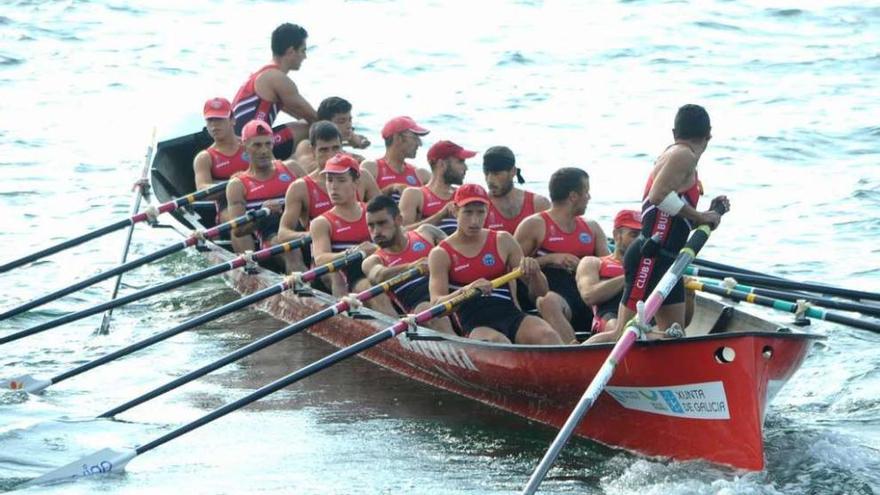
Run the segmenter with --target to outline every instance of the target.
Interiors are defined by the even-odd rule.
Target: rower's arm
[[[369,171],[362,168],[359,180],[360,187],[363,187],[363,201],[368,202],[381,194],[373,174]]]
[[[287,113],[297,118],[303,119],[310,123],[317,121],[317,113],[310,103],[300,94],[296,85],[292,80],[280,71],[272,71],[267,74],[270,78],[270,82],[277,96],[282,110]]]
[[[430,300],[432,304],[440,304],[454,297],[458,292],[449,293],[449,285],[448,274],[450,262],[448,253],[442,247],[436,247],[431,250],[428,258],[429,274],[429,288]]]
[[[506,259],[505,264],[508,272],[520,267],[524,259],[523,252],[516,240],[508,232],[499,232],[497,238],[499,250],[499,254]],[[548,282],[546,277],[540,269],[536,269],[532,274],[525,273],[522,279],[528,288],[530,299],[534,300],[538,297],[546,295],[549,290]],[[515,306],[520,307],[519,302],[516,297],[517,291],[516,280],[513,280],[508,283]]]
[[[411,187],[404,190],[402,194],[398,205],[402,218],[402,222],[406,230],[412,230],[416,228],[424,222],[424,220],[419,220],[421,216],[422,192],[420,188],[413,188]]]
[[[585,257],[580,262],[577,268],[576,277],[576,281],[579,293],[585,304],[590,305],[597,305],[609,300],[619,294],[624,288],[624,276],[622,275],[608,279],[602,280],[599,275],[600,261],[598,257]]]
[[[331,249],[330,228],[329,222],[323,217],[317,217],[310,223],[310,234],[312,238],[312,254],[315,265],[322,265],[331,262],[335,256]]]
[[[303,198],[307,198],[306,190],[306,186],[303,180],[299,179],[292,184],[286,192],[284,210],[279,222],[278,239],[283,242],[302,237],[306,235],[306,232],[296,230],[297,226],[302,217],[303,207]]]
[[[385,266],[381,258],[374,254],[365,259],[362,265],[362,270],[366,275],[371,284],[375,285],[383,282],[391,278],[412,268],[425,261],[424,259],[410,263],[406,263],[391,267]]]
[[[545,232],[545,226],[542,218],[538,215],[534,215],[527,218],[517,226],[514,236],[521,249],[524,256],[535,256],[538,249],[540,240],[543,239]],[[538,260],[540,264],[540,258]]]
[[[416,168],[416,174],[424,186],[430,182],[432,175],[430,171],[424,168]]]
[[[246,198],[244,186],[240,180],[233,178],[228,183],[226,189],[226,194],[228,206],[228,212],[231,218],[240,216],[246,214]],[[231,241],[235,252],[242,252],[254,249],[254,244],[251,235],[253,231],[253,221],[233,229],[231,235]]]
[[[594,255],[597,257],[603,257],[609,255],[610,251],[608,246],[607,237],[598,222],[591,220],[586,221],[592,232],[595,239]]]
[[[696,169],[696,162],[692,153],[683,150],[670,153],[667,163],[663,165],[654,180],[648,194],[647,198],[653,205],[658,206],[666,199],[669,194],[677,192],[693,175]],[[686,203],[676,214],[691,221],[696,224],[706,223],[705,215]]]
[[[296,160],[292,159],[288,159],[283,161],[283,163],[292,174],[298,179],[304,177],[306,173]],[[288,186],[288,191],[290,188]]]
[[[311,157],[313,157],[313,149],[309,140],[304,138],[297,146],[294,154],[294,158],[298,163],[307,161]]]
[[[427,239],[431,241],[432,244],[436,246],[439,242],[447,237],[446,233],[439,228],[433,225],[421,225],[417,230],[418,233]]]
[[[210,155],[205,149],[196,155],[193,163],[195,184],[196,190],[201,190],[212,186],[214,181],[211,172],[212,161]]]
[[[551,209],[551,204],[550,200],[546,197],[541,195],[536,194],[533,199],[535,212],[538,213],[547,210]]]

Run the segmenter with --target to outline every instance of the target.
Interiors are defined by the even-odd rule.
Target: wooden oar
[[[232,230],[237,226],[268,216],[270,212],[266,207],[261,209],[247,212],[246,214],[224,223],[203,231],[196,232],[185,240],[174,244],[137,259],[123,264],[79,282],[36,299],[0,314],[0,321],[40,306],[109,278],[195,245],[202,239],[212,239]],[[7,337],[0,337],[0,345],[13,340]]]
[[[733,277],[742,282],[764,287],[796,290],[814,292],[821,294],[839,296],[859,300],[875,300],[880,301],[880,294],[813,283],[795,281],[758,275],[754,275],[690,266],[686,271],[685,275],[722,279],[728,277]]]
[[[348,298],[342,298],[339,302],[308,317],[261,338],[211,363],[156,388],[149,392],[100,414],[98,418],[110,418],[200,377],[298,333],[320,322],[350,309],[352,301]],[[356,300],[362,303],[388,291],[393,287],[425,272],[422,267],[409,269],[382,283],[361,292],[355,296]]]
[[[627,323],[624,332],[589,385],[535,470],[521,494],[534,494],[537,489],[580,421],[597,399],[612,376],[616,366],[621,361],[656,313],[665,299],[677,283],[685,269],[709,238],[711,230],[707,225],[700,225],[694,232],[669,269],[663,276],[645,302],[639,302],[639,314]]]
[[[297,277],[293,276],[287,278],[282,282],[266,288],[210,311],[180,324],[172,328],[142,340],[48,379],[39,379],[26,374],[9,380],[0,380],[0,389],[23,390],[30,393],[38,392],[52,385],[73,377],[124,356],[145,348],[188,330],[285,291],[295,286],[297,281],[309,282],[328,273],[333,272],[353,262],[360,262],[364,257],[364,252],[358,251],[336,258],[330,262],[303,273]]]
[[[170,201],[131,216],[77,237],[43,249],[0,265],[0,273],[2,273],[91,240],[116,231],[125,227],[149,220],[150,218],[154,218],[160,214],[170,212],[214,194],[225,191],[226,182],[221,182],[210,187]]]
[[[803,311],[804,316],[847,325],[877,333],[880,333],[880,323],[855,318],[823,310],[819,308],[809,307],[801,308],[798,304],[751,293],[726,288],[697,281],[689,281],[686,285],[687,289],[697,290],[729,298],[738,301],[743,301],[795,314]]]
[[[153,152],[156,133],[156,128],[153,127],[152,135],[145,157],[145,162],[139,179],[135,184],[133,188],[134,194],[130,211],[130,216],[134,216],[139,211],[141,200],[146,198],[149,202],[149,187],[148,176],[152,159]],[[126,263],[135,226],[133,223],[128,229],[119,264]],[[98,334],[107,334],[109,330],[109,324],[112,317],[112,309],[109,309],[103,316],[101,325],[98,330]],[[116,278],[110,299],[111,301],[116,299],[123,275],[119,274]]]
[[[248,395],[225,405],[197,419],[145,444],[133,449],[117,450],[106,448],[28,482],[23,485],[28,486],[66,481],[89,476],[123,471],[126,464],[137,456],[156,448],[176,438],[237,410],[349,357],[398,335],[414,324],[420,324],[447,313],[459,304],[481,294],[477,288],[464,292],[442,304],[436,305],[411,317],[401,319],[393,325],[352,345],[337,351],[305,367],[268,384]],[[522,272],[518,269],[492,281],[492,286],[497,288],[520,276]]]
[[[738,284],[728,285],[728,280],[735,281],[735,278],[731,277],[723,281],[712,279],[701,279],[700,281],[706,284],[742,292],[755,294],[788,301],[793,301],[804,300],[815,305],[831,309],[836,309],[861,313],[865,315],[880,316],[880,306],[871,305],[833,299],[800,292],[792,292],[761,288]]]
[[[3,337],[7,341],[17,340],[32,335],[108,310],[189,284],[244,266],[251,260],[256,262],[266,260],[272,257],[292,250],[311,242],[311,238],[307,236],[302,238],[280,244],[246,255],[239,256],[230,261],[218,264],[200,271],[171,280],[86,309],[71,313],[35,326]]]

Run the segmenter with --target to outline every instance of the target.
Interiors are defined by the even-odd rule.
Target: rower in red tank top
[[[423,185],[417,174],[416,168],[411,164],[404,162],[404,170],[401,172],[392,169],[385,158],[376,159],[377,169],[376,181],[380,191],[389,185],[398,184],[408,187],[414,187]]]
[[[212,146],[206,149],[211,158],[211,174],[214,179],[220,179],[224,180],[228,179],[238,172],[242,172],[247,170],[249,166],[249,162],[246,158],[246,154],[243,146],[239,146],[238,150],[232,155],[227,155]]]
[[[364,242],[370,241],[370,236],[366,221],[366,209],[364,203],[359,203],[361,214],[357,220],[353,221],[347,221],[336,213],[331,210],[325,212],[320,216],[329,220],[330,226],[330,234],[331,248],[332,252],[341,252],[347,249],[355,247]]]
[[[580,258],[595,254],[596,240],[593,231],[582,217],[575,217],[576,226],[573,232],[565,232],[559,227],[547,211],[539,213],[545,224],[545,236],[537,251],[538,256],[553,253],[566,253],[574,255]]]
[[[283,198],[289,186],[297,178],[281,160],[273,160],[274,173],[268,180],[260,180],[255,177],[249,172],[240,173],[237,177],[244,185],[247,204],[248,209],[258,208],[265,200]]]
[[[422,193],[422,197],[421,214],[422,218],[427,218],[432,216],[447,206],[452,200],[452,198],[447,199],[443,199],[432,192],[428,186],[423,186],[419,189]],[[441,220],[437,227],[441,229],[445,234],[450,235],[457,229],[457,222],[454,216],[449,215]]]
[[[382,128],[381,135],[385,142],[385,154],[380,159],[364,161],[363,166],[375,179],[380,191],[392,198],[395,202],[399,202],[402,191],[407,187],[418,187],[424,185],[430,178],[430,173],[422,169],[418,169],[405,160],[415,158],[418,150],[422,143],[420,137],[429,134],[428,130],[418,125],[412,118],[405,116],[400,116],[391,119]]]
[[[308,193],[308,216],[309,220],[313,219],[332,208],[332,204],[329,196],[309,174],[303,177]]]
[[[449,289],[459,289],[481,278],[491,280],[506,273],[506,268],[498,251],[497,242],[498,231],[488,231],[485,243],[482,248],[475,256],[469,257],[459,252],[445,240],[440,242],[439,246],[447,252],[451,261],[449,275]],[[491,297],[496,297],[510,301],[510,292],[507,287],[493,289]]]
[[[516,227],[527,217],[535,213],[534,202],[534,194],[529,191],[524,191],[522,207],[517,215],[511,218],[506,217],[492,204],[490,204],[489,211],[485,227],[493,230],[502,230],[512,234],[516,232]]]
[[[245,124],[252,120],[261,120],[272,126],[278,113],[278,103],[261,98],[256,92],[255,85],[256,79],[265,72],[271,69],[279,69],[278,64],[272,63],[262,67],[248,77],[244,84],[240,87],[235,96],[232,103],[236,134],[240,134]]]

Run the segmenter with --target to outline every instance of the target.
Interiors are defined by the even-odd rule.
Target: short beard
[[[463,185],[463,176],[455,173],[455,171],[450,168],[446,168],[443,173],[442,178],[444,182],[448,185]]]

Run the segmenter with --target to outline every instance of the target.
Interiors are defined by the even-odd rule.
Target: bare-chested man
[[[307,30],[295,24],[285,23],[274,29],[271,38],[272,62],[252,74],[239,89],[232,103],[236,134],[241,132],[244,125],[251,120],[261,120],[272,126],[280,110],[300,120],[286,125],[285,129],[275,134],[274,153],[277,158],[287,158],[291,156],[298,141],[306,137],[310,123],[317,121],[317,114],[312,105],[302,96],[293,80],[288,76],[288,72],[299,70],[303,61],[307,58]]]
[[[533,214],[550,208],[550,202],[546,197],[518,188],[514,187],[514,177],[521,184],[525,182],[520,171],[516,166],[515,156],[511,150],[504,146],[495,146],[488,149],[483,156],[483,169],[491,202],[486,221],[486,228],[503,231],[513,234],[520,223],[527,217]]]
[[[331,121],[339,130],[342,137],[342,144],[357,149],[366,149],[371,143],[367,138],[354,132],[352,116],[352,104],[341,97],[333,97],[325,98],[319,105],[317,111],[318,121]],[[297,147],[295,156],[297,161],[307,173],[311,173],[316,166],[314,159],[314,154],[310,140],[302,140]],[[364,160],[362,156],[352,153],[348,153],[360,162]]]
[[[406,116],[399,116],[388,121],[383,128],[381,134],[386,146],[386,151],[383,157],[374,161],[368,160],[363,162],[362,167],[373,175],[382,193],[391,196],[395,201],[399,201],[400,195],[405,188],[422,186],[430,181],[431,176],[430,172],[422,168],[418,168],[406,162],[407,158],[415,158],[418,148],[422,145],[421,137],[430,132],[426,129],[420,126],[411,118]]]
[[[599,333],[588,339],[588,343],[614,341],[619,338],[627,322],[635,315],[638,301],[644,301],[671,266],[680,249],[684,247],[692,229],[704,223],[714,229],[720,224],[721,216],[715,209],[729,210],[729,202],[726,196],[719,196],[713,199],[708,211],[696,211],[697,204],[703,192],[697,173],[697,165],[712,136],[709,115],[702,106],[689,104],[681,107],[676,114],[673,131],[674,143],[668,146],[658,157],[650,174],[644,191],[641,218],[642,228],[640,237],[631,244],[624,257],[625,281],[624,293],[618,311],[618,321],[614,332]],[[685,328],[685,291],[683,282],[679,280],[655,315],[655,322],[661,335],[674,324]]]
[[[409,187],[404,190],[400,200],[400,209],[404,224],[408,230],[427,224],[438,226],[446,235],[450,235],[458,228],[452,209],[453,186],[462,185],[467,170],[466,159],[474,157],[476,152],[467,150],[447,139],[436,143],[428,150],[427,158],[431,168],[431,178],[427,185],[419,187]]]

